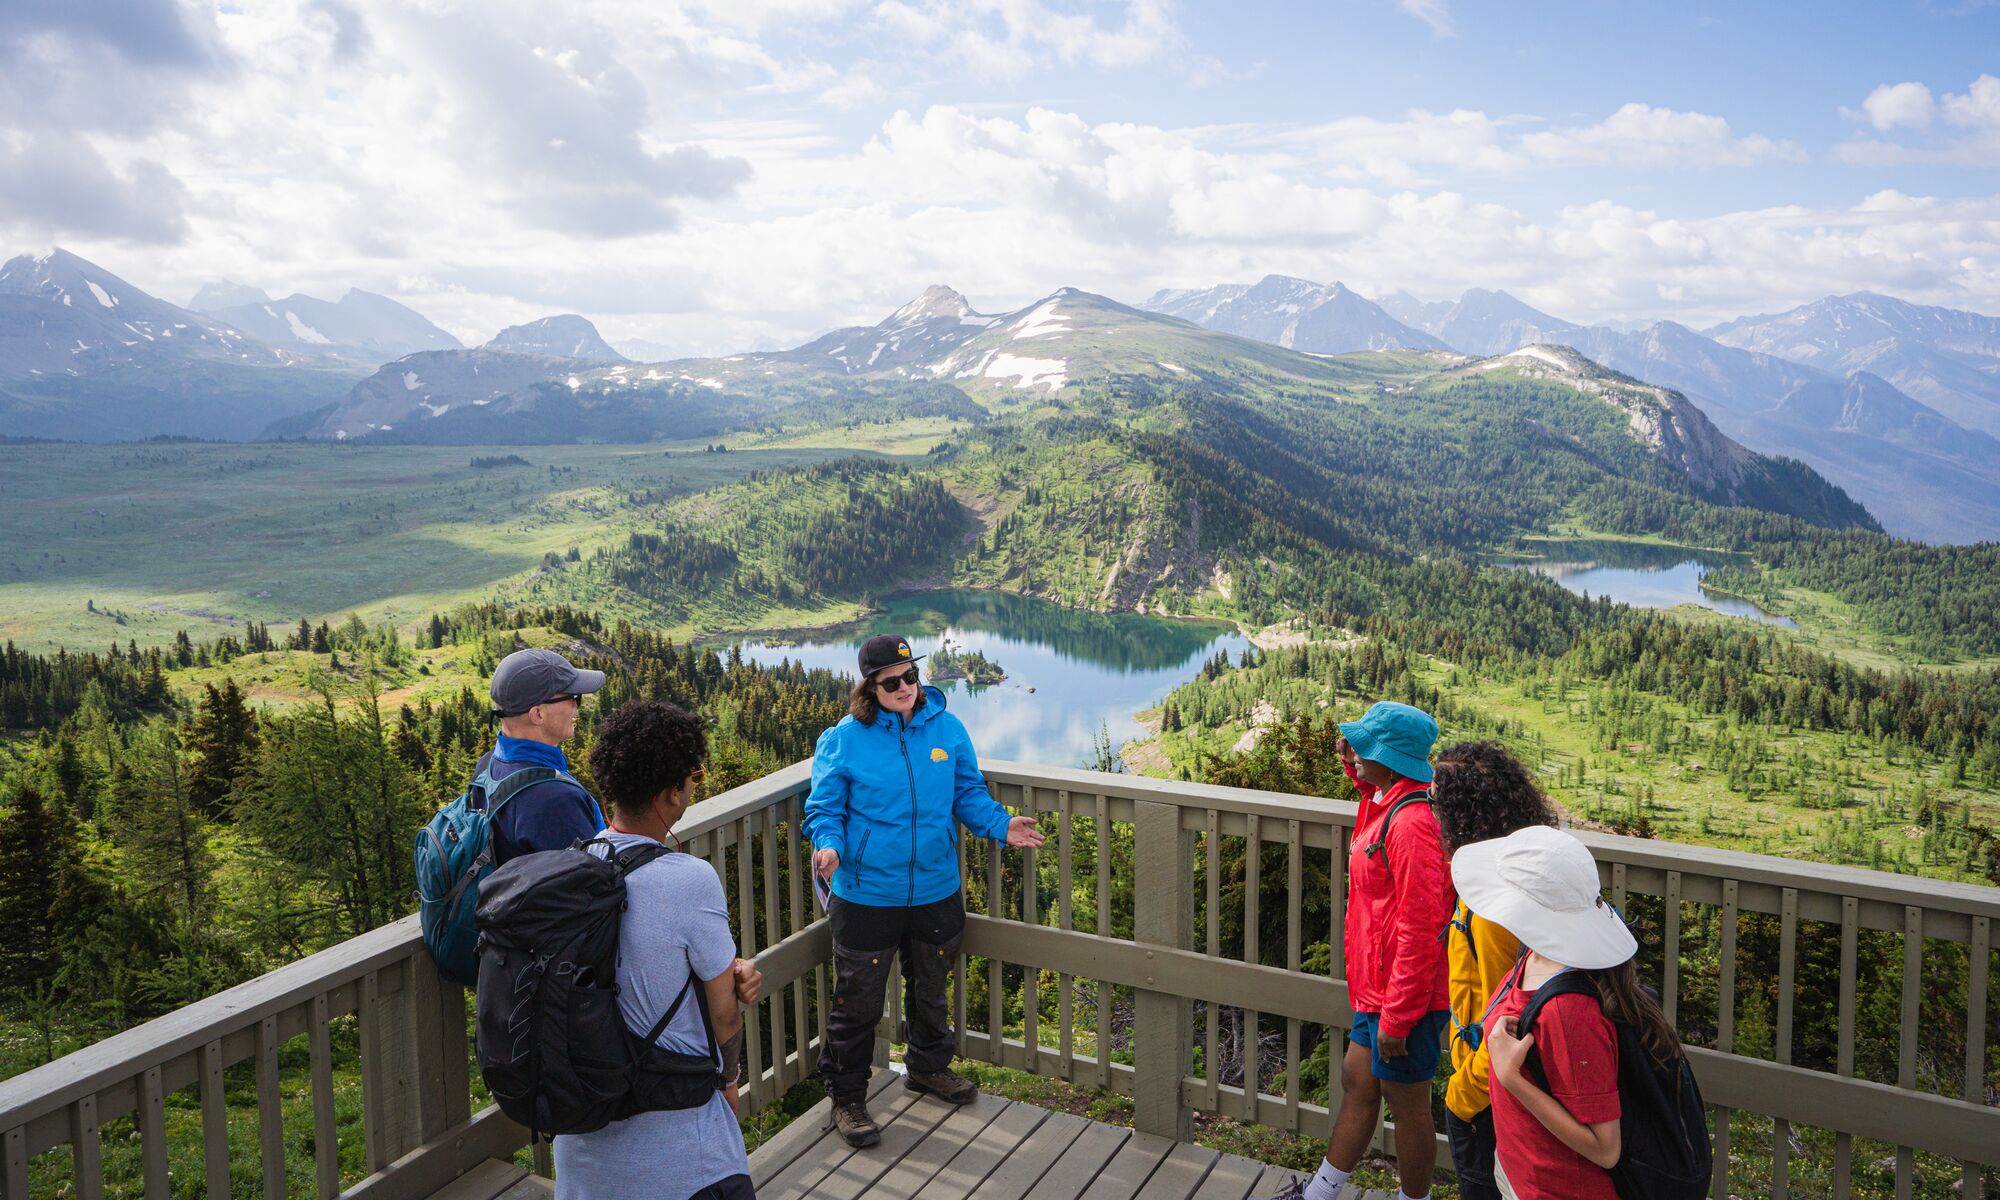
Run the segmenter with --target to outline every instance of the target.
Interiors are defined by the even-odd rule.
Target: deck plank
[[[911,1200],[965,1200],[999,1168],[1011,1160],[1015,1153],[1052,1115],[1048,1110],[1024,1103],[1010,1103],[959,1153],[952,1158]]]
[[[1171,1143],[1171,1149],[1146,1183],[1141,1194],[1145,1200],[1187,1200],[1221,1157],[1215,1150],[1189,1143]]]
[[[1011,1105],[1003,1098],[980,1094],[971,1104],[953,1107],[946,1117],[910,1152],[874,1183],[870,1194],[885,1197],[910,1197],[923,1189],[938,1172]]]
[[[466,1171],[446,1187],[432,1194],[432,1200],[495,1200],[528,1174],[526,1170],[509,1161],[489,1158]]]
[[[1027,1200],[1077,1200],[1089,1190],[1105,1167],[1133,1134],[1131,1129],[1089,1122],[1084,1130],[1027,1194]]]
[[[1191,1200],[1247,1200],[1265,1172],[1264,1164],[1232,1155],[1221,1155],[1192,1196]]]
[[[831,1138],[844,1151],[847,1147],[830,1128],[831,1101],[823,1099],[798,1117],[749,1155],[753,1187],[761,1193],[781,1173],[814,1150],[822,1140]],[[894,1072],[882,1071],[870,1080],[870,1105],[899,1078]]]
[[[954,1111],[954,1106],[933,1096],[925,1095],[916,1098],[896,1116],[882,1124],[882,1137],[879,1143],[850,1155],[811,1190],[814,1200],[857,1200],[922,1144]]]
[[[1169,1139],[1135,1131],[1113,1155],[1087,1190],[1091,1200],[1129,1200],[1140,1195],[1143,1187],[1150,1200],[1149,1180],[1178,1143]]]
[[[978,1200],[1020,1200],[1091,1123],[1082,1117],[1066,1113],[1052,1113],[1013,1152],[1002,1160],[971,1195]]]
[[[811,1152],[803,1155],[765,1185],[756,1187],[758,1195],[766,1200],[784,1200],[813,1194],[814,1188],[855,1154],[873,1153],[874,1147],[856,1151],[850,1147],[835,1133],[830,1132],[813,1144]],[[884,1128],[899,1117],[921,1097],[903,1088],[890,1088],[870,1101],[870,1111],[878,1125]]]

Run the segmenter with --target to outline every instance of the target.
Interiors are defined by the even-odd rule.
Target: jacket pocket
[[[872,833],[871,829],[864,829],[855,847],[850,869],[858,873],[865,861],[866,850]]]

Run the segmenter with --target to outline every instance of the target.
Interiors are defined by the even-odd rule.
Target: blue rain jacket
[[[872,725],[863,725],[850,714],[819,736],[813,763],[812,790],[804,805],[804,828],[815,849],[834,848],[841,860],[830,881],[834,894],[851,903],[875,906],[917,906],[942,900],[959,890],[957,824],[982,837],[1004,841],[1011,816],[989,793],[967,731],[957,717],[946,712],[945,696],[937,688],[926,686],[927,703],[908,718],[883,710]]]

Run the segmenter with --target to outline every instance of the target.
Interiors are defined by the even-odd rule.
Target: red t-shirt
[[[1599,1002],[1589,995],[1569,994],[1553,997],[1538,1013],[1533,1029],[1533,1058],[1539,1061],[1550,1094],[1581,1123],[1588,1125],[1619,1119],[1621,1113],[1617,1085],[1618,1051],[1615,1026],[1602,1014]],[[1618,1200],[1610,1174],[1565,1145],[1496,1081],[1491,1096],[1498,1155],[1506,1176],[1522,1200]],[[1492,1021],[1519,1016],[1534,993],[1517,987],[1511,987],[1495,1008]]]

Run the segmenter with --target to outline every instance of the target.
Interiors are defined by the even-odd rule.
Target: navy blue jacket
[[[568,847],[576,841],[593,838],[606,827],[596,800],[579,784],[567,777],[531,785],[510,799],[492,822],[491,836],[496,866],[520,854]],[[475,778],[481,768],[487,769],[496,784],[514,771],[533,766],[550,766],[567,772],[567,764],[560,748],[501,735],[496,748],[475,767]]]
[[[964,724],[947,711],[943,692],[927,686],[927,703],[908,718],[884,710],[867,726],[848,715],[819,737],[813,764],[811,792],[804,805],[804,828],[815,849],[833,848],[841,858],[831,882],[833,893],[850,902],[875,906],[914,906],[932,903],[954,894],[960,885],[956,847],[960,823],[977,836],[1004,841],[1011,816],[990,795]]]

